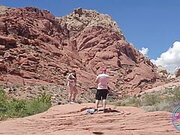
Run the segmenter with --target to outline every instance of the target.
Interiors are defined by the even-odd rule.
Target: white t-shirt
[[[98,88],[96,89],[108,89],[109,75],[105,74],[99,74],[96,79],[97,81],[98,79]]]

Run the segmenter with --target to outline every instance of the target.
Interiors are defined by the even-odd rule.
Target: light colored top
[[[96,79],[96,81],[98,84],[98,88],[96,89],[108,89],[109,75],[105,74],[99,74]]]
[[[67,82],[67,86],[75,86],[76,84],[76,80],[75,76],[71,73],[70,73],[67,78],[68,84]]]

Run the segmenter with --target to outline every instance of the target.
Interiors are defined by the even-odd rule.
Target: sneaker
[[[72,101],[68,103],[73,104],[76,103]]]

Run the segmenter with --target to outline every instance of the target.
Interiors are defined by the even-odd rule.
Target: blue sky
[[[171,46],[172,48],[175,41],[180,41],[180,0],[0,0],[0,5],[12,7],[19,7],[32,6],[37,7],[41,9],[46,9],[56,16],[64,16],[70,13],[72,13],[73,9],[80,7],[87,9],[91,9],[96,10],[101,13],[108,14],[116,21],[125,36],[127,41],[133,43],[134,46],[139,50],[144,47],[149,49],[147,56],[151,59],[156,59],[161,57],[162,53],[166,52]]]

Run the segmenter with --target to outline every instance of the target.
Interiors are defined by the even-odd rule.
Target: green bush
[[[141,106],[141,102],[139,98],[138,100],[138,98],[134,96],[130,97],[131,96],[126,96],[116,102],[112,104],[119,106],[132,106],[137,107]]]
[[[174,98],[173,96],[174,101],[180,101],[180,87],[175,87],[173,91],[173,92]]]
[[[150,93],[146,93],[142,95],[137,97],[138,96],[125,96],[117,101],[113,103],[114,105],[121,106],[132,106],[141,107],[146,110],[149,111],[167,111],[172,112],[175,106],[180,104],[180,87],[171,87],[163,90],[157,91]]]
[[[145,106],[151,106],[161,102],[160,100],[161,100],[158,95],[152,94],[149,94],[145,95],[145,96],[142,100],[142,104]]]
[[[5,117],[5,113],[8,109],[8,108],[7,104],[8,106],[7,98],[4,91],[0,88],[0,120],[4,118]]]
[[[172,111],[174,108],[174,103],[170,102],[160,102],[160,103],[152,105],[153,106],[142,106],[142,107],[144,110],[152,112],[153,111],[165,111],[172,112]]]
[[[51,106],[51,96],[44,93],[44,94],[41,95],[41,97],[37,98],[27,102],[25,109],[26,111],[22,114],[24,114],[24,116],[32,115],[43,112],[50,108]]]
[[[40,97],[29,100],[16,99],[12,99],[8,98],[3,90],[0,90],[0,120],[3,120],[9,118],[19,117],[23,117],[27,116],[32,115],[43,112],[50,108],[51,106],[51,95],[44,93],[40,96]]]

